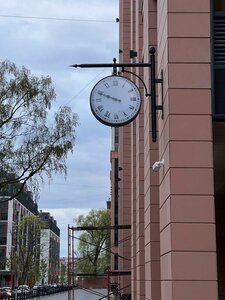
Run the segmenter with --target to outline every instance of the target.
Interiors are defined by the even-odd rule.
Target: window
[[[215,12],[220,11],[225,11],[225,1],[223,0],[214,0],[214,10]]]
[[[220,119],[225,120],[225,87],[224,83],[225,73],[225,0],[214,0],[213,24],[213,30],[212,34],[213,38],[213,67],[212,71],[214,75],[213,82],[213,114],[215,119]]]
[[[118,260],[119,256],[118,258],[118,253],[115,253],[114,256],[114,270],[118,270],[119,264],[119,258]]]
[[[0,223],[0,245],[6,245],[7,241],[7,224],[5,223]]]
[[[6,247],[0,247],[0,270],[4,270],[6,265]]]
[[[6,202],[2,202],[4,203],[0,203],[0,220],[7,220],[8,218],[8,203]]]

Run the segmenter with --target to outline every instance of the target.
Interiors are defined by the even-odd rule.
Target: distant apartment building
[[[40,216],[46,225],[44,229],[42,229],[40,240],[36,242],[44,246],[41,246],[40,269],[45,269],[45,277],[39,281],[47,284],[54,283],[58,283],[59,273],[59,262],[60,240],[60,231],[54,218],[47,212],[38,212],[38,206],[33,200],[32,193],[25,190],[18,194],[17,196],[10,200],[11,196],[6,196],[5,194],[12,195],[16,192],[17,185],[10,185],[8,192],[4,192],[4,197],[0,195],[0,286],[14,286],[20,284],[21,282],[20,274],[10,267],[10,258],[12,253],[16,253],[18,246],[17,237],[15,233],[15,226],[20,223],[24,217],[33,215]],[[24,239],[26,239],[26,235],[24,235]],[[28,242],[24,240],[25,243]]]
[[[127,69],[135,74],[123,73],[135,82],[142,94],[142,108],[137,118],[131,124],[118,128],[118,134],[113,136],[118,145],[111,151],[112,225],[131,224],[130,241],[125,239],[130,235],[123,230],[114,231],[112,238],[113,249],[117,252],[112,255],[111,270],[131,271],[131,277],[119,276],[113,278],[113,284],[117,285],[122,299],[171,300],[221,300],[225,298],[225,233],[224,229],[225,219],[225,86],[225,0],[120,0],[119,22],[120,40],[120,63],[150,62],[149,48],[156,47],[156,79],[163,78],[163,84],[156,85],[157,105],[163,104],[164,111],[157,111],[157,142],[152,142],[152,115],[151,98],[147,95],[140,77],[145,84],[147,91],[151,94],[150,85],[151,81],[150,68],[141,68],[135,67]],[[161,162],[160,167],[153,170],[152,166],[157,162]]]
[[[47,212],[43,212],[41,210],[39,215],[46,224],[46,228],[42,230],[41,241],[41,245],[42,249],[41,254],[40,261],[46,264],[46,273],[44,277],[41,281],[41,284],[55,284],[59,283],[60,258],[60,230],[57,226],[57,223],[52,216]]]
[[[24,191],[15,198],[8,201],[9,197],[5,196],[0,196],[0,286],[12,286],[20,279],[16,279],[13,271],[10,271],[7,261],[10,257],[11,253],[15,250],[15,237],[13,231],[14,226],[20,222],[24,216],[33,215],[38,215],[38,211],[37,204],[33,200],[32,195],[29,191]]]

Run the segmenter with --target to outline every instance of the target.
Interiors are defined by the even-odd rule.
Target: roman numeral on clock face
[[[100,112],[103,111],[104,108],[103,105],[100,105],[97,107]]]
[[[109,111],[105,111],[107,112],[103,115],[108,118],[110,117],[110,112]]]

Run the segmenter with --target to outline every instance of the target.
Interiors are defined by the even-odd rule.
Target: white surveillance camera
[[[159,171],[159,170],[164,164],[164,159],[160,160],[162,161],[156,161],[152,166],[153,171]]]

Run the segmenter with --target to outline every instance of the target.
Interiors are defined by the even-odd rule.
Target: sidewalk
[[[74,299],[79,300],[95,300],[102,299],[103,295],[107,295],[107,291],[106,289],[102,289],[90,290],[90,292],[85,291],[78,289],[77,288],[74,292]],[[35,298],[35,299],[46,300],[66,300],[68,299],[68,295],[67,291],[62,293],[53,294],[48,296],[43,296],[39,298]],[[107,299],[107,297],[103,299]]]

